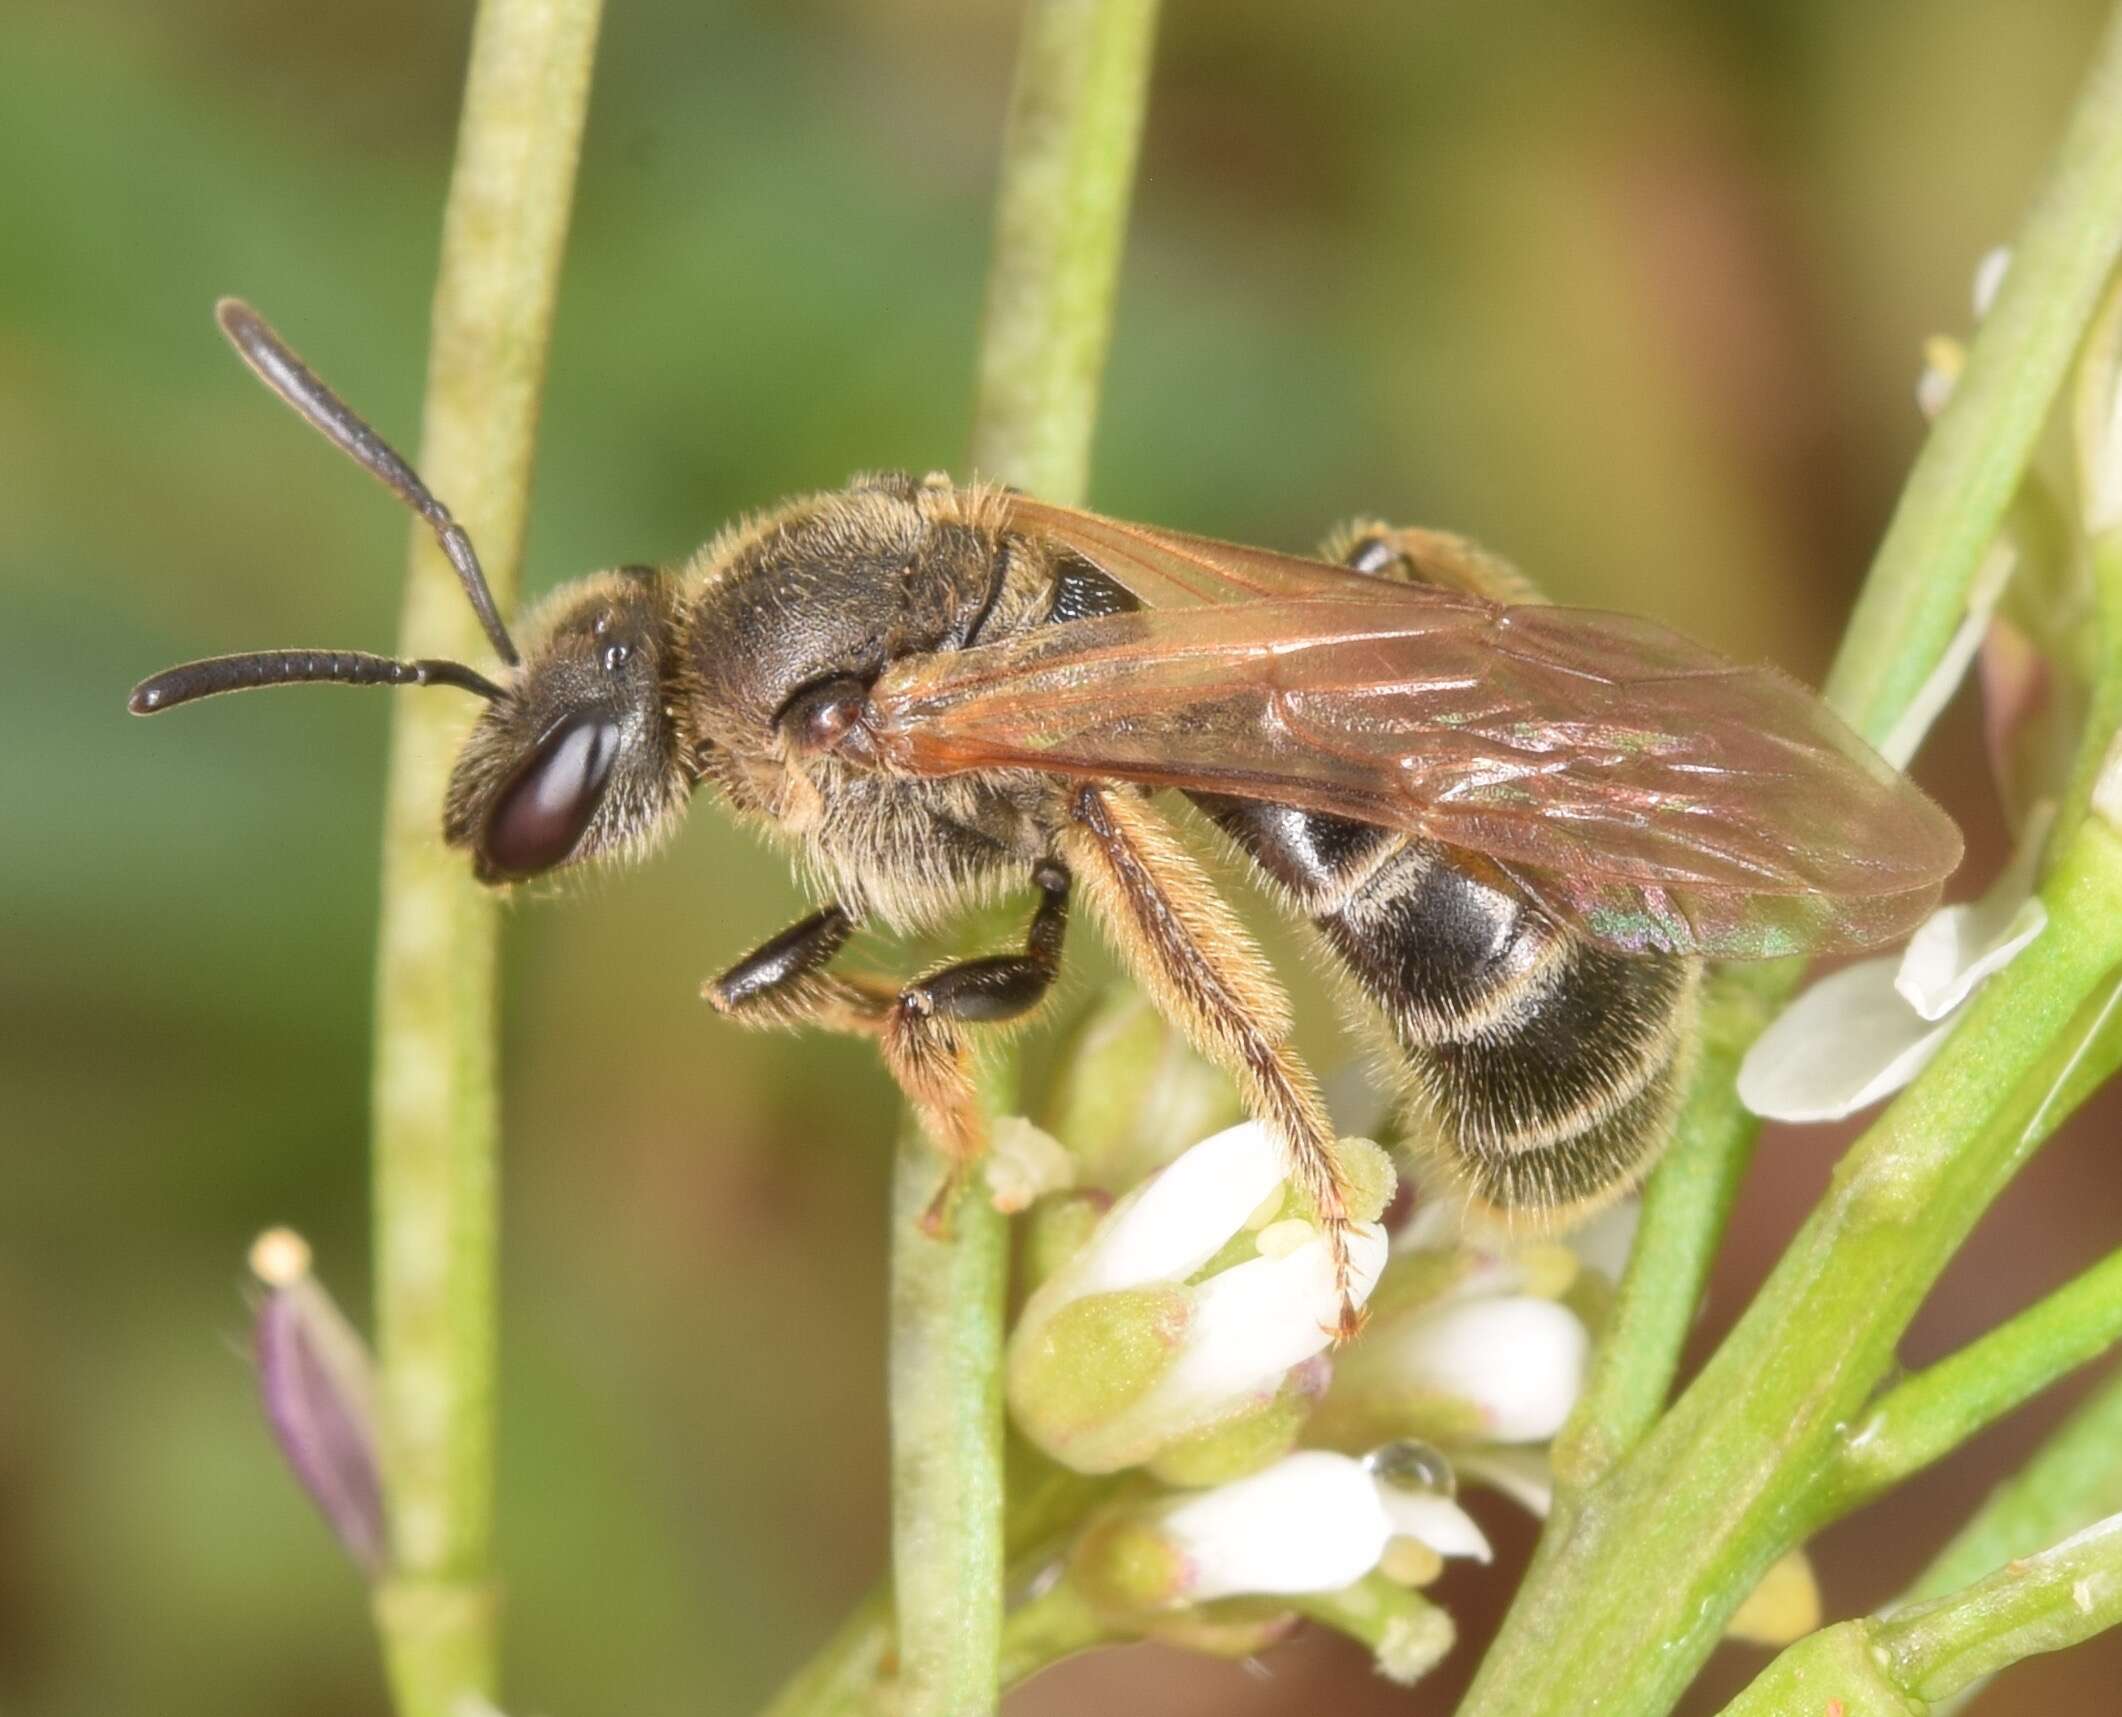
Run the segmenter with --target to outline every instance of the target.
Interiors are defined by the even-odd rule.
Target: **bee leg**
[[[1066,928],[1071,879],[1066,866],[1047,859],[1034,868],[1032,879],[1041,896],[1020,954],[979,957],[947,965],[906,986],[895,999],[880,1039],[885,1060],[950,1164],[950,1172],[921,1221],[928,1232],[940,1233],[946,1214],[987,1143],[961,1026],[1010,1022],[1023,1017],[1044,999],[1057,975]]]
[[[1406,582],[1420,582],[1458,590],[1509,606],[1545,601],[1537,587],[1516,566],[1467,539],[1450,533],[1416,528],[1396,528],[1375,519],[1361,518],[1343,524],[1330,533],[1321,547],[1321,558],[1366,574]]]
[[[768,940],[718,977],[703,985],[702,994],[722,1015],[748,1027],[789,1030],[806,1024],[870,1036],[882,1030],[891,1005],[891,991],[884,986],[832,974],[826,969],[852,934],[855,923],[839,905],[831,904]]]
[[[1034,868],[1032,879],[1042,894],[1021,954],[980,957],[947,965],[900,989],[874,978],[833,974],[827,968],[855,928],[844,909],[833,904],[775,936],[703,987],[703,994],[723,1015],[748,1026],[786,1029],[809,1025],[876,1038],[886,1065],[952,1170],[922,1222],[926,1230],[940,1232],[944,1214],[985,1148],[985,1132],[960,1025],[1011,1022],[1037,1007],[1057,975],[1067,919],[1071,875],[1062,863],[1047,859]]]
[[[1233,1076],[1251,1109],[1279,1133],[1290,1156],[1292,1174],[1317,1211],[1329,1246],[1342,1303],[1336,1339],[1347,1340],[1362,1326],[1351,1287],[1347,1188],[1334,1150],[1335,1136],[1317,1082],[1287,1044],[1292,1022],[1288,1002],[1268,965],[1208,878],[1161,817],[1142,798],[1086,785],[1076,795],[1063,844],[1084,879],[1088,896],[1138,982],[1201,1054]]]

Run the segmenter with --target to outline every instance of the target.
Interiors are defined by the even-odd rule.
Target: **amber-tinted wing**
[[[1906,934],[1929,910],[1961,851],[1952,822],[1799,684],[1769,669],[1740,667],[1646,621],[1561,608],[1503,608],[1449,590],[1357,578],[1313,563],[1247,549],[1238,600],[1217,596],[1219,545],[1113,525],[1192,568],[1143,577],[1088,529],[1066,540],[1146,600],[1176,605],[1056,626],[981,648],[900,662],[874,688],[875,738],[887,759],[922,774],[1012,765],[1287,803],[1394,827],[1488,857],[1537,899],[1611,947],[1746,957],[1870,946]]]

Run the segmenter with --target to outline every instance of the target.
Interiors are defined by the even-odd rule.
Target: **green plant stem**
[[[1108,1624],[1071,1579],[1062,1578],[1011,1611],[1005,1626],[1002,1660],[1002,1684],[1013,1688],[1056,1663],[1080,1652],[1135,1637]]]
[[[1810,1471],[1880,1374],[1921,1290],[2032,1139],[2088,1090],[2087,1068],[2113,1059],[2112,1036],[2054,1070],[2062,1090],[2011,1096],[2040,1115],[2012,1141],[1999,1044],[1972,1049],[1974,1022],[1948,1046],[1948,1059],[1969,1063],[1963,1097],[1937,1109],[1910,1100],[1944,1088],[1926,1080],[1865,1138],[1760,1298],[1697,1384],[1653,1432],[1647,1420],[1668,1387],[1751,1135],[1729,1083],[1730,1067],[1795,978],[1788,972],[1760,974],[1750,1020],[1720,974],[1704,1065],[1687,1106],[1687,1137],[1647,1189],[1645,1222],[1584,1402],[1560,1441],[1557,1507],[1515,1604],[1462,1709],[1463,1717],[1579,1712],[1614,1688],[1612,1711],[1666,1712],[1737,1603],[1775,1556],[1797,1540]],[[1870,576],[1829,686],[1831,699],[1869,740],[1883,741],[1943,655],[2122,236],[2122,9],[2118,9],[2016,254],[2003,296],[1979,332],[1952,405],[1924,448]],[[1943,1122],[1926,1166],[1904,1184],[1959,1185],[1961,1208],[1884,1224],[1863,1220],[1858,1188],[1888,1189],[1923,1147],[1895,1120],[1929,1113]],[[2040,1043],[1997,1016],[2029,1087]],[[1652,1601],[1619,1618],[1607,1606],[1639,1594]],[[2044,994],[2048,1025],[2067,988]]]
[[[2122,1515],[2095,1524],[2036,1556],[2013,1561],[1961,1591],[1894,1614],[1874,1625],[1874,1638],[1893,1680],[1923,1701],[1938,1700],[2027,1657],[2059,1649],[2122,1622]]]
[[[2064,376],[2122,247],[2122,12],[2110,19],[2044,188],[2014,241],[2012,264],[1897,506],[1826,689],[1834,705],[1875,743],[1891,728],[1960,624],[1974,575],[2009,506]]]
[[[1752,1306],[1700,1376],[1634,1452],[1608,1474],[1544,1548],[1462,1710],[1462,1717],[1529,1717],[1596,1709],[1605,1717],[1648,1717],[1668,1711],[1762,1572],[1814,1524],[1818,1474],[1833,1461],[1924,1294],[1977,1217],[2064,1113],[2055,1098],[2094,1029],[2105,990],[2122,958],[2122,838],[2094,819],[2064,852],[2046,890],[2050,929],[1981,991],[1937,1060],[1860,1140]]]
[[[950,1170],[912,1118],[903,1125],[893,1174],[889,1386],[892,1451],[892,1555],[897,1622],[899,1707],[909,1717],[960,1717],[992,1710],[998,1692],[1004,1582],[1002,1351],[1008,1227],[977,1178],[950,1204],[942,1236],[923,1227]],[[989,1116],[1006,1107],[1009,1097],[991,1087],[986,1095]]]
[[[1809,1717],[1838,1707],[1851,1717],[1920,1717],[1938,1702],[1961,1694],[2012,1663],[2077,1643],[2122,1621],[2122,1515],[2092,1525],[2050,1549],[2006,1564],[1959,1591],[1878,1619],[1848,1622],[1809,1637],[1790,1648],[1725,1712],[1724,1717]]]
[[[1943,1596],[2013,1559],[2024,1557],[2122,1509],[2122,1377],[2112,1378],[2064,1422],[2023,1469],[1999,1486],[1918,1578],[1903,1605]],[[1978,1681],[1934,1707],[1933,1717],[1946,1717],[1980,1693]]]
[[[1005,138],[972,444],[978,474],[1069,503],[1082,499],[1148,77],[1155,0],[1034,0],[1027,15]],[[894,1183],[890,1390],[893,1443],[893,1562],[898,1662],[897,1708],[908,1717],[991,1711],[1000,1687],[1004,1592],[1001,1373],[1008,1227],[982,1194],[957,1199],[947,1239],[920,1228],[943,1170],[911,1128],[900,1144]],[[1004,1054],[991,1060],[983,1105],[989,1121],[1015,1101],[1015,1060]]]
[[[2122,1252],[2117,1252],[2047,1297],[1944,1360],[1900,1382],[1877,1402],[1822,1483],[1834,1513],[1844,1513],[1930,1464],[2067,1373],[2097,1357],[2122,1336]]]
[[[1090,449],[1147,92],[1158,0],[1030,0],[1008,114],[978,374],[972,461],[975,473],[1063,503],[1080,504],[1087,490]]]
[[[1964,612],[1967,594],[2031,458],[2036,439],[2122,243],[2122,12],[2117,13],[2059,151],[2056,167],[2022,231],[2006,281],[1970,352],[1967,367],[1916,464],[1869,575],[1827,687],[1830,702],[1872,743],[1883,742],[1944,654]],[[1562,1509],[1632,1446],[1662,1405],[1756,1131],[1732,1092],[1737,1062],[1796,982],[1800,967],[1787,963],[1713,976],[1705,1010],[1705,1047],[1671,1152],[1646,1187],[1641,1230],[1586,1394],[1556,1447]]]
[[[1910,1589],[1907,1601],[1918,1602],[1951,1592],[1991,1569],[2122,1510],[2122,1375],[2111,1377],[2055,1431],[2023,1469],[2000,1485],[1930,1564]]]
[[[1565,1508],[1638,1441],[1665,1403],[1759,1125],[1732,1097],[1739,1063],[1793,980],[1790,962],[1722,969],[1706,985],[1699,1057],[1670,1152],[1645,1189],[1638,1231],[1586,1389],[1552,1452],[1559,1506]]]
[[[392,1529],[392,1566],[375,1599],[390,1680],[402,1717],[443,1717],[467,1694],[491,1695],[496,1673],[491,1553],[494,1449],[497,1107],[494,907],[436,835],[447,775],[467,718],[460,699],[420,695],[394,701],[379,939],[373,1096],[380,1444]],[[434,302],[420,466],[475,539],[501,609],[510,607],[522,557],[537,410],[600,15],[597,0],[484,0],[478,9]],[[402,654],[480,660],[487,644],[451,571],[424,528],[415,528],[399,645]]]

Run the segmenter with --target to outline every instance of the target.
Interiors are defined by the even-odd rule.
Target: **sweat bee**
[[[1928,913],[1962,852],[1953,822],[1793,679],[1729,661],[1646,620],[1541,604],[1512,569],[1457,537],[1377,526],[1348,528],[1315,560],[1138,525],[943,476],[869,476],[730,526],[678,569],[622,566],[559,588],[527,619],[520,653],[494,605],[469,538],[414,472],[245,304],[223,301],[219,325],[264,383],[431,524],[505,670],[341,652],[277,650],[185,663],[142,682],[130,703],[142,715],[217,693],[298,682],[452,686],[485,700],[451,775],[441,830],[483,883],[502,887],[600,857],[640,855],[669,833],[699,785],[796,853],[829,901],[704,987],[720,1012],[750,1025],[819,1025],[871,1036],[939,1143],[962,1169],[982,1148],[965,1033],[1027,1015],[1053,985],[1076,887],[1147,994],[1280,1135],[1347,1271],[1343,1190],[1320,1088],[1289,1046],[1290,1012],[1275,976],[1150,795],[1167,788],[1192,799],[1319,934],[1388,1029],[1404,1068],[1411,1124],[1433,1180],[1502,1213],[1565,1221],[1639,1180],[1671,1127],[1703,962],[1864,948],[1904,936]],[[834,971],[831,962],[860,923],[926,929],[998,888],[1028,885],[1036,901],[1022,950],[948,964],[903,987]]]

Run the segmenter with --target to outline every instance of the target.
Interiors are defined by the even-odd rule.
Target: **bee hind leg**
[[[1365,574],[1405,582],[1425,583],[1461,591],[1506,605],[1532,604],[1545,600],[1536,585],[1513,564],[1466,538],[1451,533],[1418,528],[1397,528],[1374,519],[1360,518],[1341,525],[1329,534],[1321,548],[1321,558]]]
[[[1286,998],[1268,965],[1201,868],[1158,814],[1135,795],[1087,785],[1076,793],[1066,843],[1085,879],[1088,895],[1115,946],[1151,1000],[1203,1056],[1232,1076],[1252,1111],[1279,1136],[1288,1155],[1291,1177],[1312,1202],[1327,1242],[1341,1305],[1332,1333],[1339,1342],[1354,1336],[1363,1322],[1353,1291],[1348,1187],[1335,1151],[1335,1137],[1318,1084],[1289,1045],[1291,1018]]]

